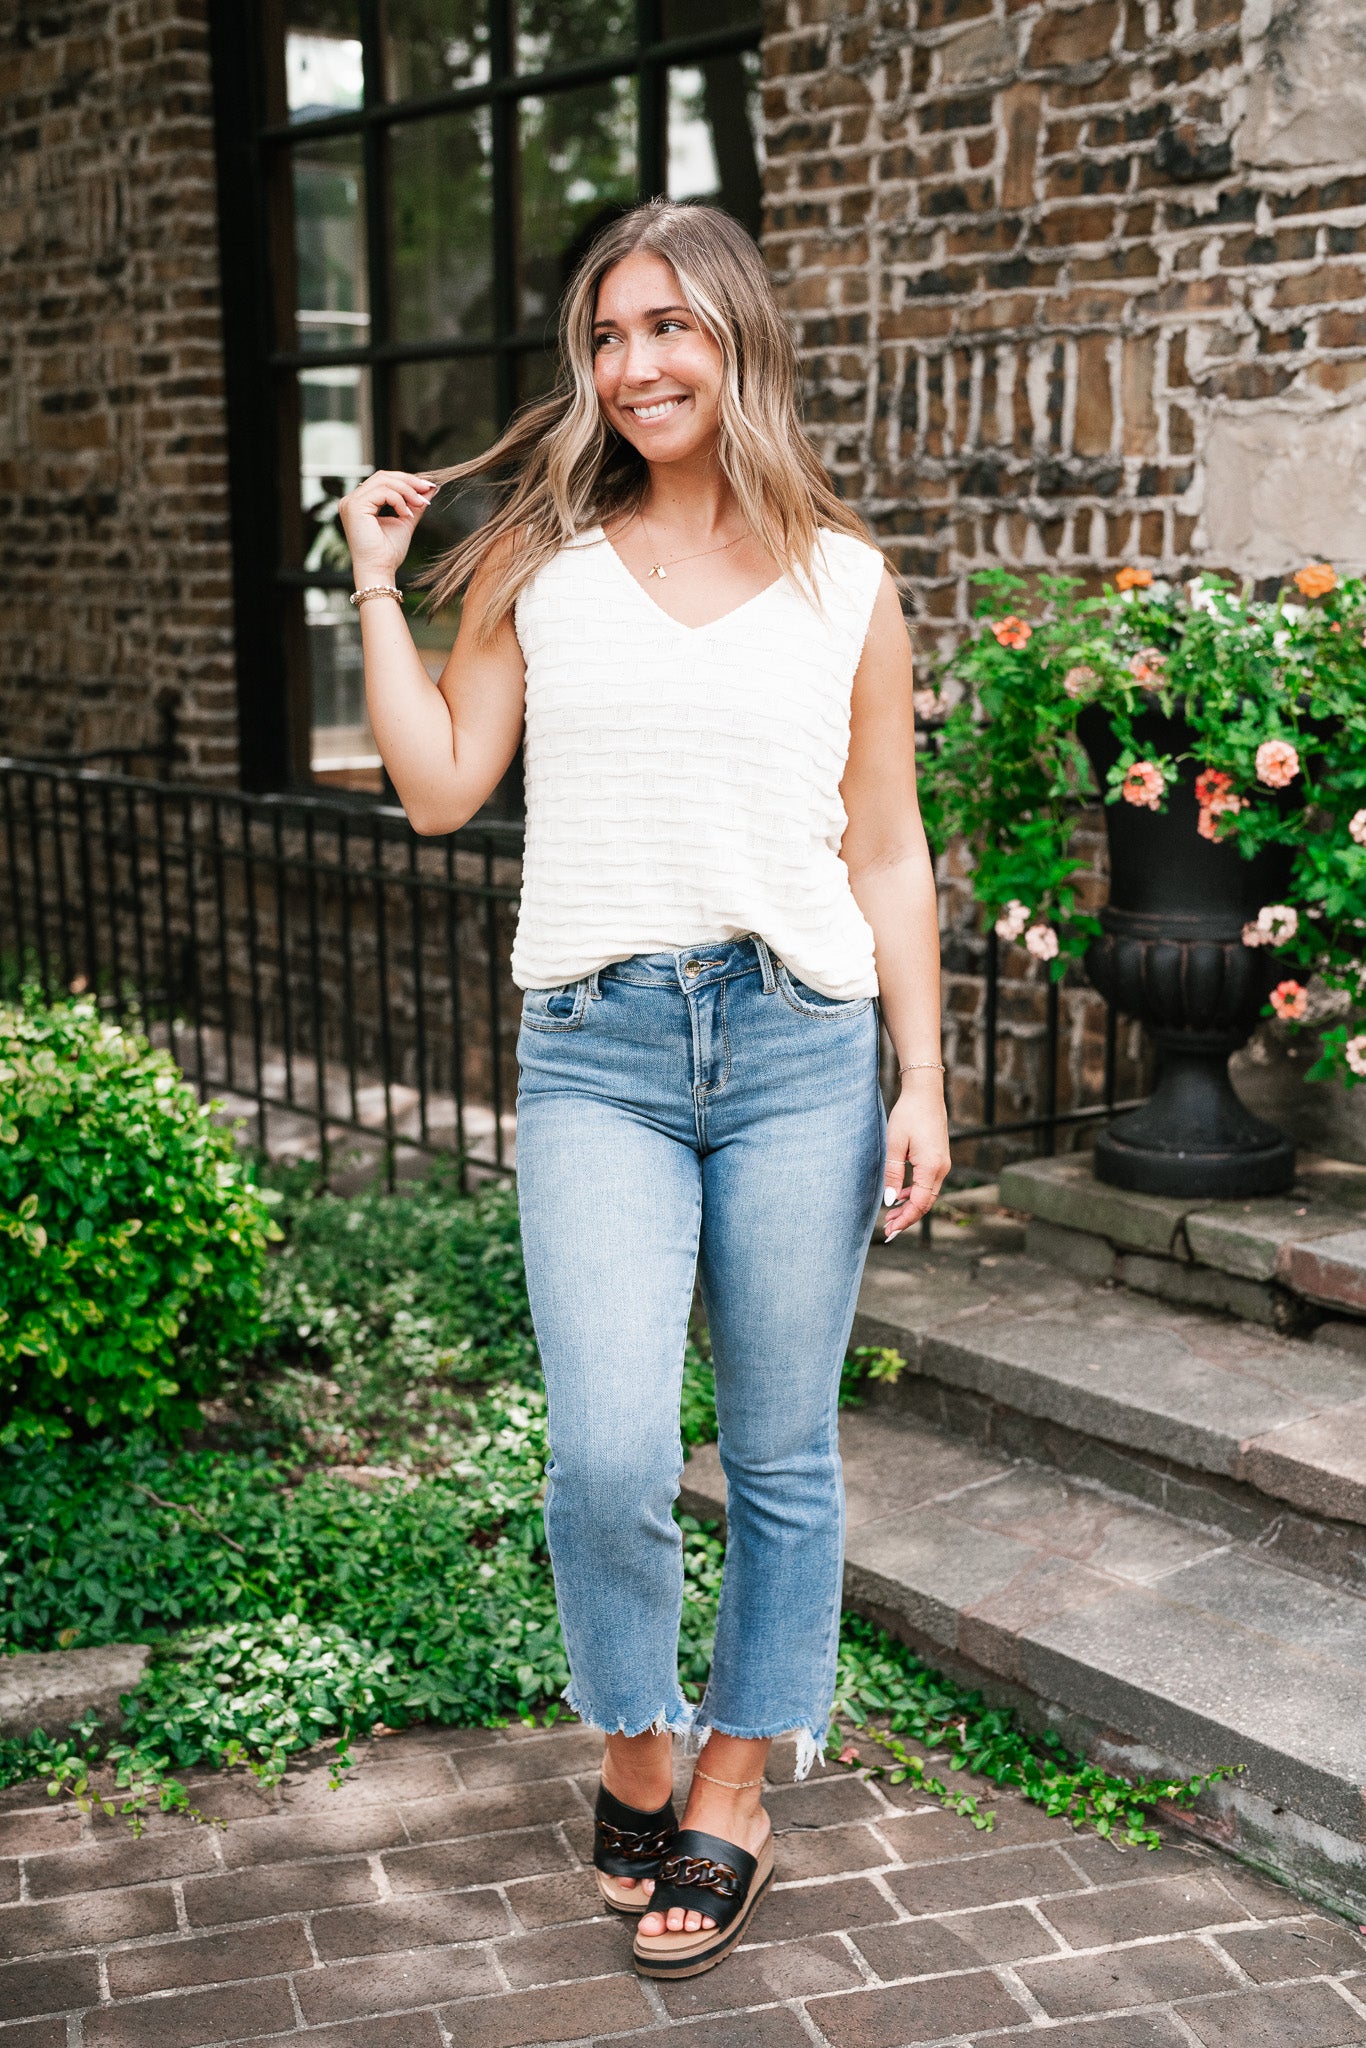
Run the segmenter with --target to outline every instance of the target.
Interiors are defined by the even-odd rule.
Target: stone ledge
[[[1309,1329],[1325,1308],[1366,1318],[1366,1171],[1337,1161],[1308,1161],[1291,1195],[1242,1201],[1157,1198],[1112,1188],[1096,1180],[1085,1155],[1020,1162],[1002,1170],[1000,1201],[1029,1217],[1028,1250],[1085,1278],[1110,1279],[1169,1300],[1222,1310],[1282,1329]]]
[[[89,1710],[93,1710],[107,1729],[120,1722],[120,1698],[137,1686],[150,1655],[150,1645],[116,1644],[48,1653],[23,1652],[0,1659],[0,1735],[15,1737],[40,1731],[61,1736]]]

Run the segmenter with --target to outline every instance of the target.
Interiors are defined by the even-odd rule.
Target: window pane
[[[386,96],[391,100],[421,97],[485,81],[489,75],[487,36],[489,11],[488,0],[387,0],[383,10]]]
[[[745,52],[709,60],[695,67],[676,67],[669,72],[668,135],[668,194],[675,199],[706,199],[725,207],[757,236],[761,212],[760,120],[757,52]]]
[[[548,396],[555,383],[557,367],[557,355],[555,351],[538,349],[521,355],[518,360],[517,379],[518,403],[523,404]]]
[[[697,34],[728,27],[753,26],[757,32],[761,22],[761,7],[752,0],[661,0],[660,21],[661,33],[666,39]]]
[[[392,207],[394,337],[400,341],[488,335],[492,326],[492,220],[488,110],[483,108],[397,126],[391,140],[390,172]]]
[[[356,0],[288,0],[285,9],[285,70],[286,100],[291,120],[302,121],[360,107],[363,97],[363,66]]]
[[[356,365],[305,370],[299,373],[300,494],[304,525],[303,566],[309,569],[349,570],[349,555],[336,513],[337,500],[374,469],[371,445],[370,372]]]
[[[595,57],[631,48],[635,40],[636,0],[519,0],[516,16],[517,24],[516,51],[518,69],[525,74],[579,59]]]
[[[293,156],[298,347],[329,349],[367,345],[370,339],[361,146],[358,136],[299,144]]]
[[[395,371],[394,395],[397,466],[408,471],[421,471],[465,461],[485,451],[496,437],[495,384],[491,358],[468,358],[451,361],[408,364]],[[458,489],[448,484],[419,524],[403,571],[406,583],[437,557],[467,537],[493,508],[493,492],[478,484]],[[434,615],[425,609],[408,608],[409,626],[429,673],[435,678],[441,673],[458,625],[458,605]]]
[[[366,710],[359,618],[342,591],[308,589],[303,592],[311,704],[311,768],[315,780],[352,789],[382,790],[382,766]]]
[[[540,99],[525,99],[520,106],[522,202],[522,315],[527,325],[552,320],[561,291],[579,259],[599,231],[635,202],[637,194],[636,103],[634,79],[622,78]]]

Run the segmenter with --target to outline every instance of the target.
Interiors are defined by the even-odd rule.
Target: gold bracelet
[[[943,1062],[911,1062],[898,1068],[899,1076],[914,1070],[934,1070],[942,1072],[946,1071]]]
[[[382,595],[393,596],[401,601],[403,593],[395,586],[371,586],[351,593],[348,599],[349,604],[356,608],[367,600]]]

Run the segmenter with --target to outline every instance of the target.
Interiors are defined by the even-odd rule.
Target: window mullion
[[[508,420],[517,404],[517,365],[514,353],[505,345],[519,329],[519,189],[516,103],[509,95],[495,95],[490,110],[491,136],[494,332],[497,345],[495,402],[500,426]],[[495,84],[510,77],[513,69],[513,10],[517,0],[490,0],[489,38],[491,79]]]

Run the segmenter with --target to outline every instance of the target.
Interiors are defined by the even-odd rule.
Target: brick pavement
[[[800,1787],[790,1785],[791,1745],[778,1748],[769,1804],[778,1833],[778,1878],[744,1946],[713,1973],[687,1984],[648,1986],[630,1970],[630,1927],[601,1911],[588,1865],[597,1738],[574,1726],[549,1732],[418,1730],[372,1742],[347,1785],[331,1793],[322,1768],[301,1769],[269,1795],[241,1776],[203,1781],[198,1795],[221,1829],[158,1816],[136,1843],[121,1822],[84,1821],[29,1786],[0,1800],[0,2048],[192,2048],[302,2036],[316,2048],[498,2048],[663,2037],[677,2048],[890,2048],[1030,2039],[1069,2048],[1366,2048],[1366,1943],[1351,1929],[1197,1844],[1124,1853],[1001,1796],[996,1831],[984,1834],[902,1789],[835,1772]]]

